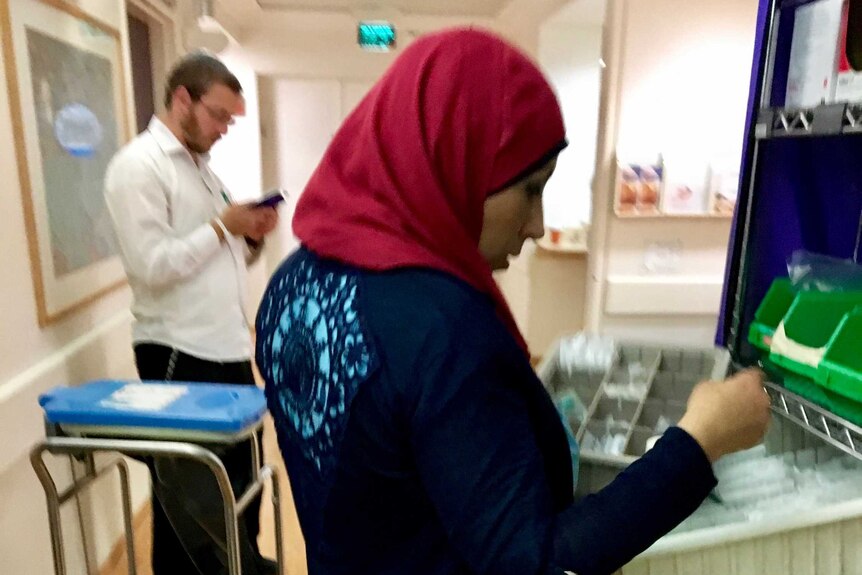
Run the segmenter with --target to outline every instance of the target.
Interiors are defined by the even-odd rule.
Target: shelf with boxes
[[[862,337],[853,311],[862,301],[854,301],[854,295],[799,293],[787,278],[778,279],[795,250],[809,250],[844,261],[858,261],[862,198],[853,162],[862,140],[851,136],[862,133],[862,72],[860,66],[862,0],[762,0],[760,11],[760,33],[754,67],[755,78],[750,103],[750,120],[742,173],[743,189],[731,242],[731,256],[719,339],[741,365],[761,365],[771,378],[768,387],[774,411],[813,435],[862,460],[859,430],[862,416],[862,383],[853,383],[862,370],[858,344]],[[772,214],[782,214],[780,223],[768,221]],[[859,396],[852,396],[858,384]]]
[[[862,44],[859,26],[862,21],[862,3],[857,0],[784,0],[773,2],[767,57],[768,67],[764,79],[762,104],[755,126],[755,138],[760,139],[857,134],[862,130],[862,56],[859,49]]]
[[[760,110],[755,128],[755,138],[762,140],[776,138],[851,135],[862,134],[862,103],[841,103],[804,109],[795,109],[773,108]]]
[[[706,154],[693,153],[688,155],[678,154],[658,154],[654,160],[634,162],[618,158],[613,210],[616,218],[629,220],[688,219],[704,219],[727,220],[732,218],[738,191],[739,170],[735,160],[731,161],[726,158],[706,160]]]
[[[862,340],[862,291],[808,291],[799,289],[786,277],[773,282],[757,310],[749,328],[748,341],[760,354],[760,363],[772,380],[767,386],[775,412],[843,451],[862,459],[862,356],[859,345]]]
[[[728,221],[733,218],[732,211],[728,213],[692,213],[688,214],[682,213],[666,213],[644,214],[615,213],[616,217],[622,220],[668,220],[672,221],[687,220],[719,220]]]

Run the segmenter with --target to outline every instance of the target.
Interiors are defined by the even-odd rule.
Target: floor
[[[304,544],[293,504],[287,477],[276,443],[271,421],[267,420],[264,433],[264,460],[276,468],[282,492],[282,521],[285,556],[285,574],[294,575],[307,575]],[[151,546],[151,530],[149,517],[137,524],[135,536],[135,546],[137,575],[152,575],[149,558]],[[261,518],[261,533],[259,542],[262,553],[266,556],[275,558],[275,534],[272,505],[267,504],[271,491],[267,486]],[[124,552],[99,575],[128,575],[126,556]]]

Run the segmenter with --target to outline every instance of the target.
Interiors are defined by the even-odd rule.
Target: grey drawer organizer
[[[662,431],[658,424],[673,425],[680,419],[685,410],[687,399],[693,387],[700,381],[725,377],[729,367],[729,356],[725,351],[714,348],[675,348],[624,342],[614,343],[613,359],[608,370],[587,369],[577,365],[562,365],[560,348],[567,343],[564,337],[551,349],[538,369],[538,375],[555,399],[573,392],[581,399],[587,411],[569,415],[569,422],[582,448],[577,494],[583,495],[597,491],[612,481],[621,470],[645,453],[647,440]],[[599,450],[601,441],[610,435],[615,437],[613,454]]]

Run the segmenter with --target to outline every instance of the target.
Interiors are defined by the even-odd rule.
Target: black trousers
[[[152,484],[153,539],[152,558],[153,575],[213,575],[227,572],[226,565],[224,510],[216,480],[204,465],[187,460],[159,457],[145,460],[151,470]],[[203,360],[163,345],[151,344],[137,344],[134,349],[138,373],[142,380],[162,380],[255,385],[250,361],[225,363]],[[257,544],[261,500],[259,496],[248,507],[239,522],[241,561],[244,575],[255,575],[269,572],[259,555]],[[251,441],[232,447],[206,445],[221,458],[230,477],[235,493],[241,494],[251,481]]]

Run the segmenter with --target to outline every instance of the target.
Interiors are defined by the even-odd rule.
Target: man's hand
[[[221,221],[227,231],[232,235],[240,237],[247,237],[255,241],[260,241],[263,237],[274,229],[278,222],[278,215],[275,209],[270,207],[257,208],[252,205],[244,204],[237,204],[226,207],[220,216]],[[216,229],[217,234],[223,239],[220,230]],[[217,224],[213,227],[218,228]]]
[[[258,220],[255,234],[249,234],[246,236],[258,243],[267,235],[274,230],[278,223],[279,219],[277,209],[273,207],[260,207],[253,210],[257,212]]]

